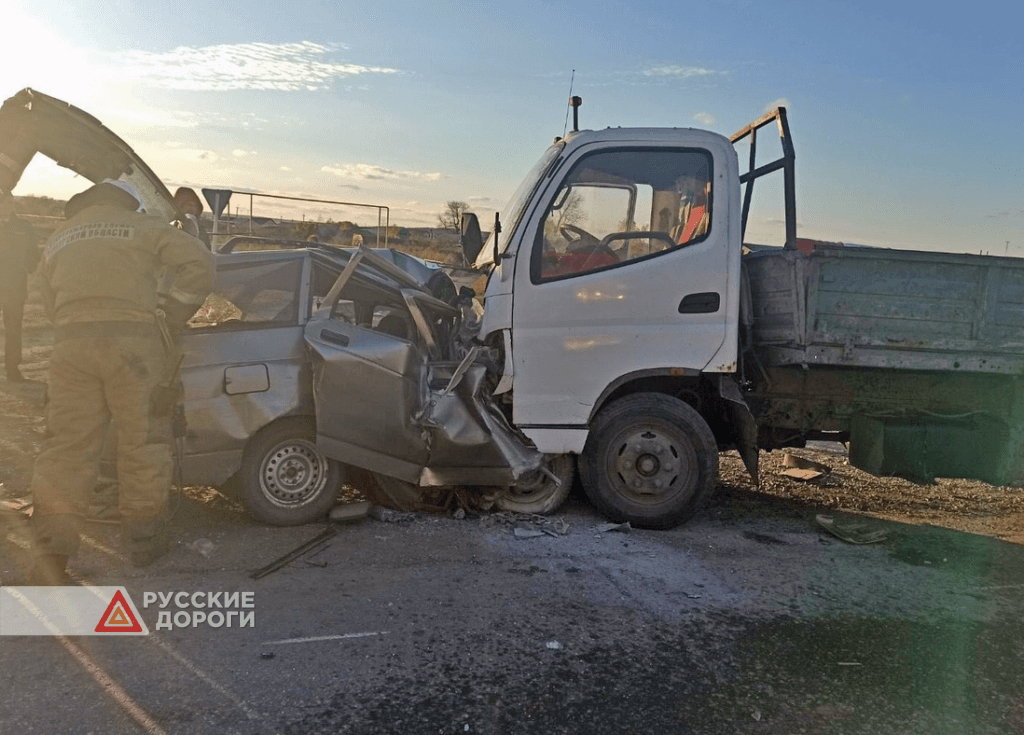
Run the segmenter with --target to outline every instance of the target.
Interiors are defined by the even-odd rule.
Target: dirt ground
[[[817,444],[812,448],[790,450],[794,455],[819,462],[831,470],[816,479],[805,481],[784,476],[784,451],[761,452],[761,487],[755,487],[735,452],[722,455],[719,494],[732,496],[736,500],[769,496],[817,508],[828,508],[913,524],[928,524],[993,537],[1024,546],[1024,489],[992,486],[981,482],[940,479],[933,485],[920,485],[902,479],[874,477],[849,466],[842,444]],[[32,276],[24,323],[23,372],[30,382],[18,383],[0,382],[0,499],[25,497],[30,483],[32,464],[44,437],[43,392],[49,355],[52,349],[52,332],[41,305]],[[191,490],[192,495],[220,498],[218,494]]]

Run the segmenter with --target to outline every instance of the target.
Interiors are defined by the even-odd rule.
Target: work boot
[[[170,549],[170,530],[168,520],[164,514],[153,518],[125,520],[122,523],[122,538],[134,567],[147,567],[160,557],[168,553]]]
[[[33,586],[69,586],[73,584],[66,570],[69,556],[53,554],[44,554],[36,556],[28,578],[28,585]]]

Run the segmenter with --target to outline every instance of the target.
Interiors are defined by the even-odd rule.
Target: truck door
[[[660,371],[677,374],[704,369],[724,344],[733,300],[729,293],[729,211],[735,174],[731,148],[684,147],[660,145],[625,147],[606,144],[587,145],[571,155],[534,207],[516,255],[512,340],[514,373],[513,414],[515,423],[528,431],[529,427],[584,427],[601,393],[618,379]]]

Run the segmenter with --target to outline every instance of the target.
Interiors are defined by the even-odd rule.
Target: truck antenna
[[[575,69],[573,69],[571,77],[569,94],[570,100],[570,105],[567,105],[564,125],[563,130],[563,137],[565,136],[567,128],[567,124],[569,112],[569,108],[571,105],[573,87],[574,81]]]

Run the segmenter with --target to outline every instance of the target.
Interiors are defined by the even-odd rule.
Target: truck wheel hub
[[[630,434],[621,442],[616,464],[617,473],[621,482],[634,493],[644,495],[658,495],[670,489],[679,477],[679,453],[669,436],[647,429]]]
[[[654,475],[658,472],[660,464],[656,456],[649,454],[644,454],[639,457],[636,462],[636,470],[645,477],[650,477]]]

